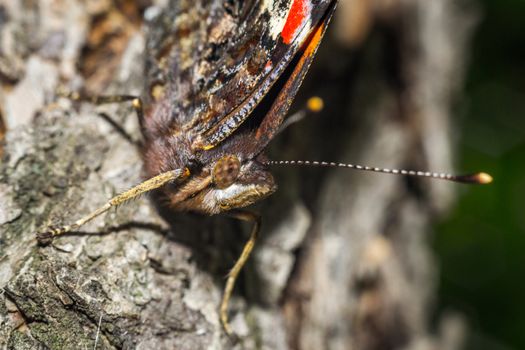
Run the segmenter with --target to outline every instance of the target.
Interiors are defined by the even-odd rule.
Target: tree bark
[[[141,159],[132,141],[140,139],[138,124],[129,106],[78,106],[53,96],[59,82],[100,92],[138,94],[142,86],[143,36],[139,17],[148,2],[96,2],[0,1],[0,109],[7,127],[0,177],[0,347],[10,349],[136,348],[141,349],[459,349],[463,326],[460,316],[438,315],[438,327],[431,326],[437,274],[436,264],[429,247],[433,224],[453,202],[455,186],[445,183],[347,171],[300,168],[274,169],[281,190],[258,207],[263,217],[263,232],[254,254],[239,283],[231,306],[232,324],[241,341],[233,342],[222,333],[217,311],[226,274],[248,236],[250,227],[223,217],[203,217],[166,211],[147,196],[110,212],[86,226],[81,233],[57,239],[52,246],[43,248],[36,245],[35,232],[49,225],[66,224],[95,209],[113,195],[141,181]],[[326,109],[286,129],[269,148],[270,158],[345,161],[396,168],[452,169],[453,125],[450,112],[461,89],[467,42],[474,17],[472,9],[455,0],[345,1],[340,8],[295,106],[313,94],[322,96]]]

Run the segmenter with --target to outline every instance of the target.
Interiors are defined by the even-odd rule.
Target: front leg
[[[181,180],[187,178],[190,174],[188,168],[169,171],[162,173],[139,184],[109,200],[106,204],[100,207],[91,213],[74,222],[73,224],[55,228],[49,228],[42,232],[37,233],[37,239],[40,245],[46,245],[51,243],[54,237],[76,230],[88,222],[112,208],[120,205],[143,194],[159,188],[168,183],[177,180]]]

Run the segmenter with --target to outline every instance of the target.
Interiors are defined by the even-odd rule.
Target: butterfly
[[[340,163],[288,161],[269,161],[264,154],[265,148],[281,129],[290,106],[312,62],[336,7],[337,0],[293,0],[239,1],[227,0],[195,1],[183,0],[171,2],[163,12],[152,14],[148,24],[144,66],[144,87],[140,96],[90,96],[68,92],[60,93],[74,100],[87,101],[97,104],[124,102],[129,101],[137,113],[143,138],[142,150],[146,180],[134,187],[110,199],[106,204],[69,225],[49,228],[37,234],[40,244],[49,244],[53,238],[75,230],[108,210],[147,192],[158,190],[172,210],[194,212],[209,215],[224,213],[237,219],[254,223],[250,237],[228,276],[220,306],[220,319],[226,334],[233,334],[228,319],[228,307],[236,279],[251,253],[260,230],[261,216],[243,208],[270,196],[278,188],[268,166],[278,164],[298,164],[347,167],[374,171],[441,178],[465,182],[490,182],[487,173],[462,176],[374,168]]]

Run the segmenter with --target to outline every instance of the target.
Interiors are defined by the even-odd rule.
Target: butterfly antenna
[[[429,172],[409,170],[399,169],[393,169],[373,167],[343,163],[316,161],[290,160],[285,160],[283,161],[268,161],[264,163],[267,165],[292,165],[307,166],[330,167],[348,168],[357,170],[381,173],[419,177],[424,177],[437,179],[461,183],[474,184],[490,184],[493,180],[492,176],[486,173],[482,172],[472,174],[460,175],[455,175],[444,173]]]
[[[322,98],[318,96],[313,96],[308,99],[303,107],[294,113],[286,117],[286,118],[280,127],[277,133],[279,134],[293,124],[299,122],[309,115],[311,114],[318,113],[323,110],[324,106],[324,102]]]

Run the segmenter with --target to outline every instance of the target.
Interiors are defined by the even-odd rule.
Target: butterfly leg
[[[120,205],[145,193],[158,188],[170,182],[183,179],[189,176],[189,170],[185,168],[165,172],[147,180],[118,195],[109,200],[108,202],[94,211],[71,224],[56,228],[49,228],[45,231],[37,233],[37,239],[40,245],[45,245],[51,243],[54,237],[76,230],[88,222],[112,208]]]
[[[235,210],[228,213],[229,216],[243,221],[252,222],[253,226],[250,236],[247,242],[246,242],[240,255],[233,267],[229,272],[224,290],[220,308],[220,316],[221,322],[225,331],[228,335],[232,335],[233,333],[228,321],[228,316],[227,312],[229,303],[237,277],[248,259],[253,249],[255,242],[260,231],[261,223],[261,216],[249,211],[239,210]]]
[[[91,103],[96,105],[100,105],[114,103],[121,103],[131,101],[132,106],[136,113],[138,118],[139,122],[142,123],[143,117],[143,105],[142,101],[139,97],[131,95],[87,95],[74,91],[70,91],[61,87],[59,87],[56,92],[58,96],[64,97],[74,101]]]

